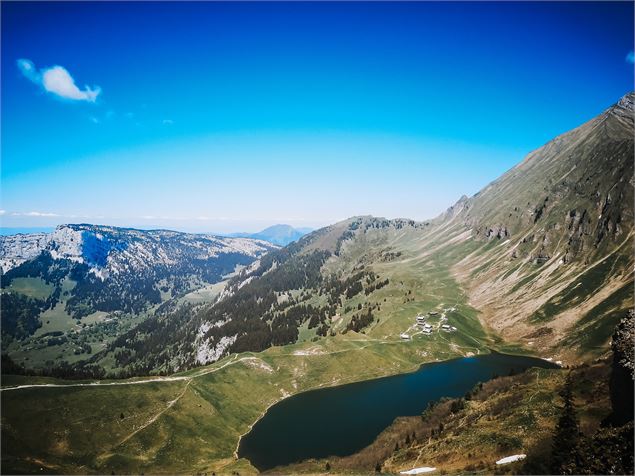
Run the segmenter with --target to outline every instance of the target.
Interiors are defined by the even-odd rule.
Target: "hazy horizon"
[[[227,235],[257,233],[263,231],[268,228],[278,225],[289,225],[284,223],[275,223],[256,229],[237,229],[229,228],[222,232],[217,229],[206,229],[203,227],[199,230],[186,227],[153,225],[141,226],[127,226],[108,223],[92,223],[78,222],[59,223],[58,225],[44,226],[10,227],[4,226],[0,226],[0,236],[4,236],[20,234],[41,233],[49,233],[56,229],[57,226],[87,224],[98,226],[110,226],[143,230],[166,230],[198,234]],[[312,231],[318,228],[310,227],[294,226],[293,228],[299,231]]]

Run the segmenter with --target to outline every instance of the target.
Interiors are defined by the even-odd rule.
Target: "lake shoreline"
[[[426,393],[418,395],[416,390],[410,389],[396,397],[389,397],[396,401],[400,398],[409,399],[408,406],[400,410],[390,409],[391,402],[384,401],[381,411],[377,412],[372,410],[364,415],[364,419],[371,420],[369,429],[360,427],[353,430],[345,426],[346,431],[355,435],[346,441],[349,447],[345,451],[355,452],[358,444],[364,443],[370,433],[374,437],[385,427],[381,420],[387,418],[391,421],[398,416],[411,416],[420,412],[421,408],[417,407],[422,402],[434,401],[446,397],[453,398],[457,395],[457,388],[470,387],[474,384],[473,380],[479,376],[478,381],[487,381],[510,372],[524,371],[530,367],[558,368],[555,364],[541,357],[524,355],[502,354],[493,349],[487,348],[488,353],[470,357],[460,356],[453,357],[449,359],[423,362],[418,364],[408,371],[387,375],[378,375],[367,379],[357,380],[330,386],[320,385],[279,399],[269,405],[239,438],[234,453],[235,459],[245,459],[255,468],[259,471],[266,471],[278,466],[282,466],[306,459],[327,457],[321,453],[313,455],[307,455],[301,452],[306,451],[306,447],[302,450],[302,443],[296,442],[305,438],[299,435],[308,428],[312,429],[311,434],[315,434],[317,430],[324,432],[332,431],[332,428],[326,430],[320,429],[324,420],[311,423],[311,418],[317,418],[313,413],[318,413],[323,409],[318,402],[323,399],[335,398],[333,391],[337,392],[350,400],[346,395],[358,393],[360,401],[364,400],[364,395],[381,387],[385,389],[388,385],[385,381],[389,379],[399,379],[396,383],[401,382],[401,386],[414,382],[421,381],[418,385],[435,375],[445,372],[449,369],[455,369],[448,379],[444,379],[441,385],[428,385]],[[267,441],[271,439],[271,418],[277,418],[280,424],[280,418],[289,418],[289,421],[283,420],[283,424],[276,428],[277,433],[286,435],[273,437],[278,439],[291,438],[290,445],[302,454],[301,459],[286,461],[271,467],[269,463],[253,462],[253,451],[260,451],[268,455],[276,450],[271,448],[271,442],[267,442],[268,451],[251,449],[245,449],[244,445],[246,436],[253,432],[256,425],[265,421],[264,426],[260,429]],[[463,374],[455,370],[463,367],[462,362],[470,362],[476,359],[479,361],[479,373],[473,374],[471,370]],[[269,416],[270,421],[266,422],[266,417],[270,410],[279,403],[290,401],[293,403],[287,405],[286,410],[280,410],[273,416]],[[316,405],[311,405],[312,411],[310,415],[299,413],[298,407],[306,404],[307,400]],[[334,417],[335,421],[346,421],[350,414],[354,415],[358,409],[353,405],[354,409],[340,419]],[[313,437],[318,441],[323,442],[329,439],[318,435],[305,437],[309,439]],[[295,402],[289,397],[301,397],[305,400],[303,404]],[[300,418],[310,420],[301,426],[296,425]],[[294,412],[292,418],[284,416],[285,412]],[[283,447],[287,447],[288,452],[294,453],[289,447],[280,443]],[[451,366],[447,369],[438,367],[439,365]],[[330,394],[318,394],[319,389]],[[418,396],[414,404],[413,397],[411,394]],[[257,442],[261,434],[253,437]],[[362,443],[355,443],[361,438]],[[285,432],[284,423],[288,426]],[[466,390],[458,390],[460,394]],[[319,418],[325,418],[323,413]],[[372,415],[379,412],[381,415]],[[265,428],[270,429],[268,434]],[[333,453],[334,457],[339,455]]]
[[[425,366],[434,364],[447,362],[464,358],[470,358],[463,355],[458,355],[449,359],[425,361],[416,364],[412,369],[394,374],[384,375],[378,375],[365,379],[359,380],[355,380],[330,386],[323,384],[305,389],[299,392],[286,395],[267,406],[256,420],[251,423],[246,431],[239,436],[233,455],[236,460],[245,459],[255,468],[262,472],[247,458],[239,456],[240,447],[243,437],[250,433],[253,428],[267,413],[271,408],[280,403],[293,397],[310,392],[327,389],[331,389],[380,379],[415,373]],[[492,352],[492,349],[486,348],[487,351]],[[478,354],[472,357],[480,355],[488,355],[486,354]]]

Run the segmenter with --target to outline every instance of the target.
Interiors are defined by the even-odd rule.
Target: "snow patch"
[[[401,471],[400,474],[414,475],[415,474],[427,473],[435,471],[437,469],[434,467],[419,467],[406,471]]]
[[[506,457],[503,458],[497,461],[496,462],[497,465],[502,465],[507,464],[521,460],[527,457],[526,456],[525,454],[516,454],[518,455],[513,455]]]

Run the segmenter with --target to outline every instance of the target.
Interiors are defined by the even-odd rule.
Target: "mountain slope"
[[[438,220],[438,226],[447,236],[457,236],[468,230],[470,238],[484,244],[453,266],[454,275],[468,291],[471,304],[483,311],[483,321],[509,339],[521,340],[527,345],[555,347],[562,345],[578,353],[601,352],[619,315],[633,304],[633,112],[635,97],[632,92],[596,118],[557,138],[527,156],[525,160],[471,198],[463,198]]]
[[[4,344],[21,342],[21,347],[44,347],[49,354],[61,345],[73,340],[77,341],[72,349],[89,352],[101,342],[96,334],[88,342],[75,336],[106,332],[110,336],[117,333],[115,321],[123,320],[122,315],[130,317],[151,313],[153,308],[164,301],[177,298],[194,289],[217,282],[240,266],[245,266],[275,247],[267,242],[241,238],[227,238],[203,235],[193,235],[163,230],[145,231],[93,225],[62,225],[50,234],[17,235],[0,237],[0,254],[3,268],[2,283],[3,302],[2,335]],[[35,334],[35,341],[25,342]]]
[[[217,302],[190,314],[185,325],[180,310],[151,319],[117,339],[104,354],[95,356],[94,361],[120,356],[135,356],[129,359],[117,359],[124,367],[147,370],[158,364],[161,370],[178,369],[213,362],[232,352],[260,351],[272,346],[278,346],[350,332],[366,333],[374,338],[399,340],[399,332],[411,326],[416,310],[427,311],[432,304],[426,294],[431,291],[447,296],[447,302],[456,302],[454,290],[446,271],[438,282],[419,287],[425,276],[407,266],[400,266],[390,244],[406,236],[409,243],[426,226],[410,220],[388,220],[369,217],[356,217],[313,232],[284,248],[270,253],[243,270],[229,281]],[[457,318],[474,325],[474,313],[466,308]],[[458,335],[454,338],[474,350],[473,337]],[[439,338],[440,348],[447,348],[447,342]],[[474,336],[483,336],[477,323]]]

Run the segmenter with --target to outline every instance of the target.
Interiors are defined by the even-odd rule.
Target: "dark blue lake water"
[[[415,372],[301,393],[284,400],[271,407],[264,416],[241,441],[238,456],[247,458],[259,471],[307,459],[349,455],[369,445],[396,417],[418,415],[424,411],[429,402],[444,397],[455,397],[462,396],[479,382],[490,380],[494,376],[508,375],[512,372],[521,372],[530,367],[555,368],[554,364],[538,358],[493,353],[479,356],[423,365]]]

